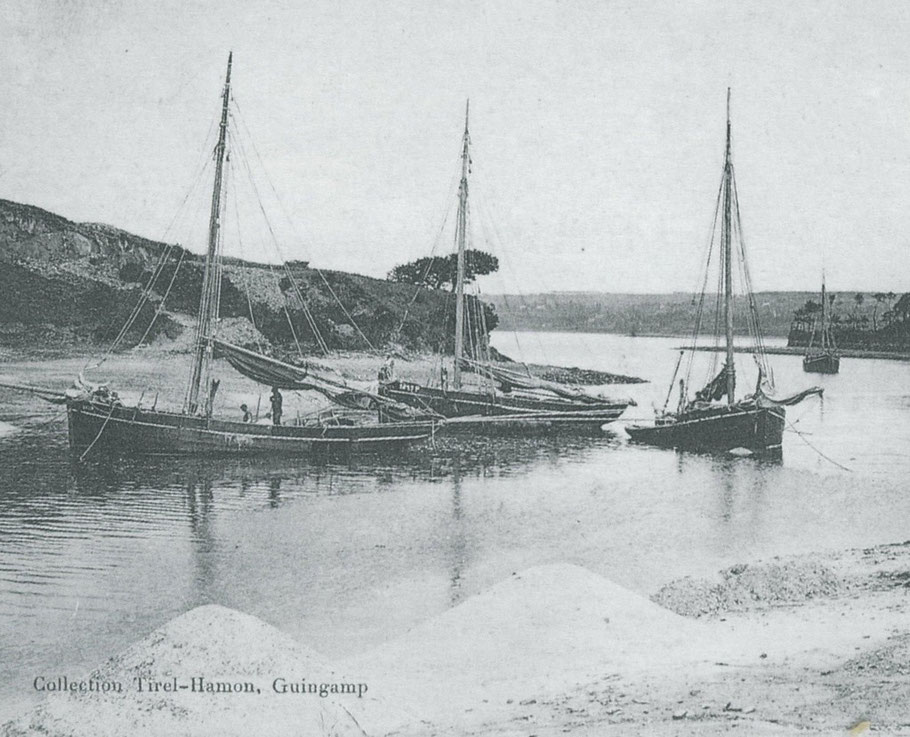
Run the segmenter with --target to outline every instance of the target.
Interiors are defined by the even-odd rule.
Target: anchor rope
[[[94,439],[82,454],[79,459],[80,464],[86,457],[101,437],[114,411],[115,406],[112,406],[105,420]]]

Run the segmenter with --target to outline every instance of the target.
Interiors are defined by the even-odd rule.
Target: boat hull
[[[839,372],[839,355],[827,354],[806,355],[803,360],[803,368],[805,372],[829,374],[835,374]]]
[[[781,407],[755,407],[746,409],[724,410],[698,416],[684,417],[652,426],[636,425],[629,426],[625,429],[633,441],[654,445],[697,451],[726,451],[738,448],[745,448],[754,452],[772,452],[781,450],[786,411]]]
[[[198,456],[275,454],[303,456],[320,453],[334,452],[394,450],[426,439],[435,433],[440,423],[426,422],[362,425],[299,425],[273,426],[212,419],[168,412],[153,411],[76,399],[67,403],[70,448],[77,454],[110,453],[133,456],[162,455]]]
[[[464,422],[447,423],[447,432],[490,430],[520,432],[524,429],[536,431],[546,428],[567,430],[571,428],[599,427],[618,418],[630,403],[622,401],[590,402],[575,402],[558,398],[548,399],[518,395],[492,394],[482,392],[445,390],[397,381],[382,386],[380,392],[383,396],[418,409],[426,410],[448,419],[463,418]]]
[[[616,418],[604,419],[602,413],[594,413],[589,416],[579,412],[561,413],[544,413],[485,415],[477,415],[451,418],[445,421],[444,435],[479,435],[499,437],[523,437],[565,434],[599,436],[603,434],[602,427]]]

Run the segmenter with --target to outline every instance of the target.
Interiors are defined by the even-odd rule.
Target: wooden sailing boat
[[[824,274],[822,278],[820,319],[815,322],[809,344],[803,360],[803,368],[805,372],[815,373],[834,374],[838,373],[840,357],[835,342],[828,317],[828,299],[826,290]],[[815,342],[817,333],[819,338],[817,345]]]
[[[361,391],[310,374],[305,367],[293,366],[216,339],[220,294],[221,259],[219,234],[222,216],[222,190],[229,111],[232,59],[229,55],[222,102],[220,129],[215,152],[215,174],[209,222],[208,244],[191,372],[183,412],[168,412],[123,405],[110,390],[89,388],[66,397],[70,443],[73,450],[82,454],[102,450],[131,455],[162,454],[244,454],[259,453],[308,454],[321,449],[388,448],[428,438],[439,423],[422,421],[381,424],[359,424],[343,423],[333,419],[270,425],[219,419],[212,417],[218,382],[212,376],[215,357],[223,356],[240,372],[257,381],[281,389],[315,389],[344,405],[373,409],[387,401],[367,391]]]
[[[763,349],[763,340],[754,303],[742,235],[731,148],[730,93],[728,88],[725,158],[713,232],[720,235],[720,288],[718,297],[724,323],[725,363],[721,370],[690,400],[687,395],[688,380],[680,379],[679,403],[676,411],[667,411],[670,395],[652,425],[630,425],[625,429],[634,441],[689,450],[722,451],[743,448],[757,453],[780,452],[785,421],[785,407],[797,403],[810,394],[821,393],[821,389],[815,387],[785,399],[771,397],[772,374]],[[733,310],[734,240],[738,240],[738,252],[743,279],[749,296],[749,323],[756,348],[754,357],[758,367],[758,377],[754,392],[740,399],[736,399],[736,373],[734,361],[734,317]],[[705,295],[703,286],[691,349],[688,376],[697,341]],[[715,240],[712,236],[704,282],[707,286]],[[670,390],[677,377],[675,372]]]
[[[438,387],[394,380],[381,382],[380,394],[416,408],[425,409],[447,418],[459,418],[447,425],[448,430],[496,428],[521,431],[544,427],[558,428],[586,426],[598,428],[603,424],[617,419],[633,401],[592,395],[579,388],[543,380],[526,373],[497,365],[489,359],[489,347],[485,344],[486,330],[475,328],[484,321],[482,314],[474,317],[475,331],[467,330],[470,314],[465,293],[466,249],[469,215],[469,179],[471,162],[468,101],[466,108],[461,161],[461,175],[455,233],[457,260],[455,304],[454,364],[451,388],[444,384]],[[464,371],[471,371],[483,384],[466,386],[463,382]],[[470,351],[466,350],[465,337],[469,332],[474,339]],[[475,308],[477,300],[470,300]]]

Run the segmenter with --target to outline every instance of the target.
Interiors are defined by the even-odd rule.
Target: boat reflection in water
[[[341,495],[362,492],[373,487],[393,486],[402,481],[438,481],[469,476],[518,475],[529,471],[540,461],[560,462],[621,445],[615,433],[605,430],[599,440],[580,435],[499,438],[441,437],[430,447],[403,449],[395,455],[350,453],[322,454],[306,458],[253,456],[244,458],[142,457],[112,461],[103,456],[70,465],[77,491],[153,486],[161,488],[186,487],[209,494],[213,488],[238,485],[242,497],[266,489],[267,502],[274,508],[282,503],[283,489],[293,489],[292,494]]]

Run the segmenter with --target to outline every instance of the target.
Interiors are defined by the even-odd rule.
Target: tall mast
[[[211,333],[218,307],[218,292],[220,288],[220,271],[217,266],[221,208],[221,196],[223,181],[223,166],[225,158],[232,59],[232,51],[228,59],[226,76],[223,94],[221,119],[218,141],[214,152],[215,164],[215,171],[209,228],[209,235],[202,290],[200,300],[199,315],[195,337],[195,352],[186,406],[186,411],[190,414],[196,414],[200,401],[199,397],[201,385],[206,375],[212,352]],[[207,399],[204,403],[206,414],[210,414],[211,408]],[[205,388],[207,398],[208,387]]]
[[[465,266],[465,248],[467,224],[468,189],[468,177],[470,160],[469,147],[470,143],[469,132],[469,99],[466,103],[465,126],[463,137],[462,174],[459,190],[459,202],[458,217],[456,226],[457,252],[456,297],[455,354],[453,385],[456,390],[461,389],[461,368],[460,364],[464,351],[464,288]]]
[[[827,323],[827,300],[824,269],[822,276],[821,297],[821,344],[824,350],[827,346],[827,334],[828,330]]]
[[[728,404],[734,404],[735,380],[732,295],[733,289],[731,207],[733,170],[731,148],[730,95],[730,88],[727,89],[727,115],[726,144],[724,174],[724,206],[722,228],[723,262],[724,268],[724,305],[726,348],[726,370],[727,398]]]

